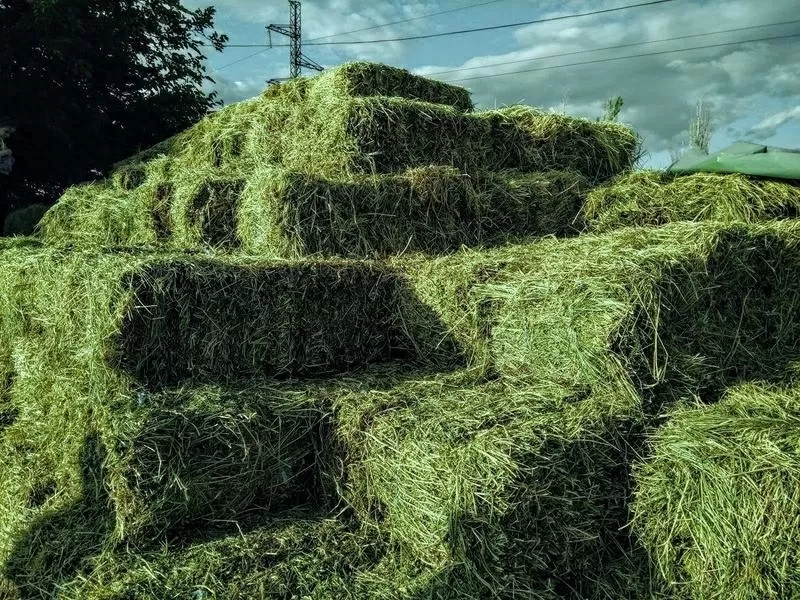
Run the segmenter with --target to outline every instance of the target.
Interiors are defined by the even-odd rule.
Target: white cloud
[[[759,135],[765,138],[770,137],[776,134],[778,127],[793,120],[800,120],[800,105],[775,113],[763,119],[751,129],[751,133]]]
[[[487,47],[484,37],[475,37],[474,56],[452,65],[456,47],[469,53],[472,37],[442,38],[431,43],[428,63],[413,70],[425,75],[457,68],[469,68],[474,70],[432,76],[446,80],[519,71],[527,72],[460,83],[470,88],[477,103],[484,107],[521,102],[560,109],[590,117],[600,115],[604,99],[621,94],[625,102],[620,118],[637,128],[651,154],[656,155],[682,144],[697,100],[703,99],[713,104],[713,122],[720,136],[729,135],[732,122],[762,122],[761,133],[782,127],[797,114],[782,121],[778,116],[794,111],[800,78],[800,39],[727,46],[570,66],[562,65],[743,40],[797,32],[797,25],[750,29],[610,50],[596,49],[799,19],[797,0],[680,0],[671,3],[499,31],[494,44]],[[303,3],[303,27],[307,40],[453,8],[452,0],[375,1],[371,0],[322,0]],[[405,66],[414,42],[304,47],[309,57],[326,66],[359,59]],[[629,0],[508,0],[490,24],[583,12],[626,5]],[[243,64],[260,76],[224,78],[241,68],[214,74],[221,97],[228,103],[256,94],[265,86],[264,80],[285,70],[285,48]],[[288,9],[285,0],[219,0],[218,15],[224,10],[227,25],[241,21],[243,31],[262,31],[267,22],[286,22]],[[442,18],[417,20],[330,39],[367,40],[451,29]],[[185,0],[189,6],[204,6],[214,0]],[[554,53],[567,56],[541,59]]]
[[[460,82],[470,88],[477,103],[482,106],[517,102],[523,97],[527,103],[558,108],[565,103],[571,111],[591,117],[600,115],[602,100],[619,94],[626,100],[620,117],[641,132],[650,153],[657,153],[681,144],[697,100],[703,99],[713,104],[713,122],[720,132],[732,121],[748,116],[760,118],[764,99],[796,96],[800,70],[796,57],[800,51],[799,38],[726,46],[683,52],[654,54],[661,51],[718,44],[797,32],[796,25],[746,30],[610,50],[595,50],[600,48],[792,20],[799,17],[796,0],[733,0],[724,3],[724,11],[719,2],[683,2],[524,27],[514,35],[519,47],[509,53],[474,57],[462,66],[483,68],[439,76],[450,80],[519,71],[513,75]],[[568,2],[547,16],[617,6],[620,2],[587,3]],[[652,54],[644,57],[554,68],[550,67],[635,55]],[[432,74],[445,69],[431,64],[417,71]],[[577,52],[586,53],[539,60],[535,57]],[[495,64],[527,59],[531,61],[502,65]]]

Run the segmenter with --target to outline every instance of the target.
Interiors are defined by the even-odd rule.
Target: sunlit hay
[[[672,414],[667,424],[656,432],[652,441],[652,456],[636,469],[635,528],[666,580],[672,582],[673,597],[686,598],[754,600],[792,598],[800,595],[800,392],[796,389],[749,383],[730,389],[717,405],[685,408]]]
[[[325,511],[338,503],[330,476],[335,455],[331,443],[329,413],[314,394],[282,393],[276,385],[252,384],[236,388],[209,386],[151,394],[139,391],[131,398],[107,396],[105,403],[95,402],[87,412],[74,398],[66,411],[50,410],[34,422],[32,412],[40,408],[27,401],[17,421],[6,429],[0,446],[7,460],[0,502],[3,509],[0,550],[3,576],[27,598],[31,591],[67,583],[105,550],[116,549],[123,538],[127,548],[158,546],[166,537],[180,537],[193,530],[202,531],[214,522],[235,522],[247,515],[268,515],[288,508]],[[26,395],[25,383],[16,382],[16,396]]]
[[[97,450],[107,452],[112,478],[106,489],[115,507],[111,531],[118,540],[145,528],[203,516],[216,510],[208,498],[221,496],[218,472],[194,458],[213,491],[193,491],[194,503],[181,498],[184,484],[168,472],[152,486],[156,497],[150,499],[121,473],[121,457],[134,448],[123,443],[144,434],[154,462],[141,470],[149,477],[173,450],[178,464],[195,446],[201,457],[207,434],[217,447],[207,459],[217,468],[251,476],[265,486],[271,479],[258,471],[286,467],[285,477],[291,476],[291,462],[270,464],[271,413],[271,404],[235,406],[225,413],[225,394],[207,402],[208,408],[167,407],[156,416],[136,412],[149,410],[148,390],[207,384],[246,385],[250,378],[327,375],[357,369],[367,364],[402,358],[408,370],[434,364],[447,369],[461,362],[455,346],[426,344],[443,336],[433,317],[422,317],[399,276],[371,263],[320,262],[266,262],[255,259],[213,259],[180,255],[64,253],[54,249],[18,249],[3,250],[0,272],[3,348],[9,348],[14,385],[4,395],[20,413],[2,435],[9,445],[14,429],[14,447],[7,447],[0,513],[0,542],[4,547],[47,499],[27,500],[36,490],[51,490],[53,511],[78,501],[82,492],[82,453],[89,437],[98,435]],[[284,409],[282,420],[288,431],[308,429],[304,421],[295,427]],[[171,442],[177,431],[188,449]],[[143,430],[127,434],[122,433],[139,422]],[[291,443],[281,445],[291,455]]]
[[[518,105],[484,112],[477,115],[491,121],[493,129],[493,153],[512,163],[521,162],[523,168],[538,170],[557,169],[570,169],[581,173],[594,182],[604,180],[631,168],[640,158],[641,151],[639,137],[628,125],[609,121],[594,121],[561,113],[549,112],[526,106]],[[535,166],[529,164],[531,160],[535,160]]]
[[[82,184],[69,188],[58,202],[46,212],[39,226],[38,236],[45,243],[55,246],[73,246],[82,248],[119,246],[149,248],[162,246],[171,234],[170,208],[173,196],[172,161],[163,155],[152,160],[143,167],[146,177],[141,184],[130,190],[111,184],[107,181]]]
[[[780,218],[793,218],[800,214],[800,187],[784,182],[751,178],[740,174],[723,174],[699,173],[683,176],[657,171],[635,171],[619,176],[605,185],[595,188],[588,196],[585,213],[589,227],[597,232],[625,226],[658,226],[669,222],[709,220],[724,222],[754,222]]]
[[[380,577],[402,579],[422,597],[453,598],[638,598],[659,584],[651,580],[648,562],[627,529],[628,470],[640,441],[642,415],[634,408],[624,411],[578,389],[569,389],[553,383],[500,380],[487,383],[465,373],[404,383],[382,391],[346,394],[337,398],[339,429],[351,454],[348,498],[364,522],[372,522],[397,550],[384,559]],[[375,592],[374,597],[393,598],[391,594]],[[363,577],[378,579],[376,571]]]
[[[108,182],[79,187],[64,194],[63,207],[56,206],[46,218],[46,240],[82,246],[162,246],[171,235],[171,247],[198,247],[203,233],[191,219],[197,205],[210,211],[203,216],[210,231],[224,231],[232,228],[231,204],[209,199],[229,197],[231,189],[257,189],[268,184],[263,173],[287,171],[309,181],[330,180],[330,185],[342,190],[341,183],[357,183],[381,190],[379,201],[391,195],[382,191],[405,177],[418,181],[426,178],[415,173],[446,172],[448,167],[470,179],[481,196],[498,189],[500,197],[485,200],[489,208],[506,205],[504,198],[523,197],[528,174],[572,171],[594,182],[630,168],[639,156],[638,140],[633,130],[616,123],[595,122],[524,107],[514,107],[478,113],[471,112],[467,91],[376,64],[360,63],[342,66],[315,78],[295,80],[268,88],[261,96],[222,109],[166,141],[116,165]],[[572,224],[579,224],[574,206],[552,193],[543,197],[531,232],[559,230],[568,208]],[[365,238],[356,254],[341,249],[337,254],[369,255],[374,242]],[[491,225],[495,215],[480,216],[463,227]],[[435,214],[450,224],[454,217],[442,209]],[[387,252],[406,249],[396,243],[387,243]],[[366,178],[381,174],[392,176],[385,182]],[[508,188],[500,182],[510,170]],[[368,215],[373,222],[379,213],[372,210]],[[439,238],[447,239],[450,233],[444,230]],[[267,215],[275,221],[284,215]],[[429,215],[423,222],[434,224]],[[459,180],[455,174],[445,181]],[[412,211],[407,218],[420,216]]]
[[[343,174],[388,173],[433,164],[451,166],[465,172],[479,171],[572,169],[594,180],[604,179],[631,167],[638,157],[638,138],[631,129],[617,123],[603,123],[521,107],[466,114],[446,106],[398,98],[366,97],[343,100],[332,98],[317,106],[309,101],[299,106],[286,127],[293,135],[284,147],[283,165],[291,170],[311,172],[333,177]]]
[[[313,100],[322,96],[355,97],[369,97],[373,96],[396,97],[450,106],[463,112],[470,112],[473,108],[469,91],[464,88],[412,74],[406,70],[376,63],[356,62],[342,65],[311,80],[307,96]]]
[[[393,260],[407,272],[413,292],[440,318],[467,355],[469,363],[481,372],[553,380],[569,387],[589,386],[624,404],[641,402],[635,390],[644,390],[649,401],[659,402],[694,393],[713,401],[731,382],[755,378],[784,380],[791,375],[793,361],[800,359],[800,320],[797,315],[800,286],[799,223],[788,220],[762,225],[723,225],[715,223],[679,223],[661,228],[626,228],[607,234],[555,239],[485,251],[467,250],[434,260],[410,256]]]

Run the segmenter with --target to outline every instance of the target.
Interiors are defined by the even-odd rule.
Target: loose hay
[[[431,205],[430,196],[403,202],[398,199],[433,173],[442,173],[441,189],[459,188],[458,179],[470,178],[472,189],[454,192],[453,198],[477,199],[473,212],[434,211],[437,217],[448,214],[446,230],[432,245],[431,250],[457,243],[485,243],[484,238],[470,235],[470,228],[502,230],[506,223],[516,223],[521,204],[537,200],[535,215],[523,209],[521,217],[537,235],[561,231],[566,214],[575,223],[574,197],[568,195],[563,206],[557,192],[540,194],[539,179],[548,171],[572,171],[595,183],[632,167],[639,155],[638,138],[630,128],[616,123],[601,123],[520,106],[478,113],[465,112],[472,108],[465,90],[378,65],[359,63],[338,68],[313,79],[300,79],[270,88],[259,97],[226,107],[170,139],[117,165],[108,182],[71,188],[45,218],[42,237],[49,242],[89,246],[161,246],[168,237],[177,248],[196,247],[201,239],[232,228],[234,196],[247,187],[259,198],[265,190],[292,189],[301,181],[321,191],[325,184],[340,191],[345,207],[363,209],[343,224],[353,231],[353,221],[368,220],[355,226],[375,226],[391,238],[375,245],[393,253],[407,248],[394,237],[413,227],[409,222],[387,231],[383,222],[374,222],[379,215],[390,214],[395,221],[419,218],[421,209]],[[278,223],[286,218],[284,206],[277,213],[262,216]],[[458,229],[467,231],[444,244],[459,218]],[[424,215],[427,230],[434,224],[430,214]],[[411,248],[424,246],[426,235],[416,232],[422,239]],[[355,256],[372,253],[372,249],[360,248]],[[532,187],[529,201],[524,195],[527,184]],[[361,206],[352,206],[357,191]],[[354,255],[344,247],[336,254]],[[369,187],[369,196],[360,196]]]
[[[365,600],[370,597],[361,591],[356,579],[358,573],[372,564],[381,551],[379,544],[339,520],[300,513],[290,514],[261,523],[251,531],[237,533],[217,527],[205,533],[207,540],[194,543],[185,548],[167,548],[145,552],[108,552],[92,560],[93,571],[80,573],[72,580],[61,585],[58,597],[62,600],[162,600],[169,598],[243,600],[304,597],[318,599]]]
[[[588,185],[583,177],[572,172],[520,173],[512,172],[463,174],[451,167],[425,167],[390,176],[363,176],[334,180],[267,166],[244,178],[225,177],[212,170],[200,172],[190,171],[171,177],[172,184],[150,182],[131,192],[96,185],[73,189],[46,215],[43,238],[51,243],[84,246],[165,246],[177,249],[241,250],[252,254],[288,258],[313,255],[370,258],[411,251],[448,252],[467,246],[493,245],[530,236],[575,234],[582,229],[581,209]]]
[[[800,188],[785,182],[755,179],[739,174],[725,174],[700,173],[684,176],[656,171],[640,171],[621,175],[610,182],[591,191],[588,196],[585,211],[588,224],[592,230],[602,231],[625,226],[658,226],[669,222],[709,220],[724,222],[756,222],[779,218],[794,218],[800,214]]]
[[[749,384],[732,388],[717,405],[679,410],[654,436],[652,458],[638,467],[635,505],[636,529],[666,579],[671,582],[675,598],[755,600],[794,598],[800,594],[800,394],[797,389],[782,389],[774,386]]]

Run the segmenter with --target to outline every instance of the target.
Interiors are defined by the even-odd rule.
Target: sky
[[[422,35],[532,21],[641,4],[648,0],[307,0],[301,3],[304,54],[326,68],[356,60],[385,63],[469,88],[478,109],[522,103],[591,118],[601,116],[606,99],[622,95],[624,103],[619,120],[633,126],[643,139],[643,167],[668,166],[671,153],[688,146],[688,127],[699,100],[711,108],[713,132],[710,146],[712,151],[740,139],[786,147],[800,147],[800,4],[800,0],[676,0],[592,15],[465,34],[404,41],[310,46],[312,39],[325,38],[318,42],[350,42]],[[288,48],[228,48],[223,53],[210,52],[206,66],[215,83],[209,85],[227,105],[253,96],[265,88],[267,79],[289,76]],[[229,36],[229,44],[266,44],[266,24],[289,22],[287,0],[183,0],[188,8],[216,6],[216,30]],[[273,36],[274,43],[286,43],[285,37]]]

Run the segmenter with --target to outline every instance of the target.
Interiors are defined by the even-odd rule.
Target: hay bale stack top
[[[381,65],[354,62],[310,79],[301,78],[270,87],[258,97],[220,110],[186,131],[118,165],[109,181],[70,189],[42,223],[46,241],[87,246],[167,246],[175,248],[221,247],[282,257],[316,255],[364,258],[418,250],[434,253],[507,241],[508,237],[558,235],[581,229],[579,214],[588,185],[629,169],[638,155],[638,138],[631,129],[616,123],[591,121],[520,106],[475,113],[467,90]]]

